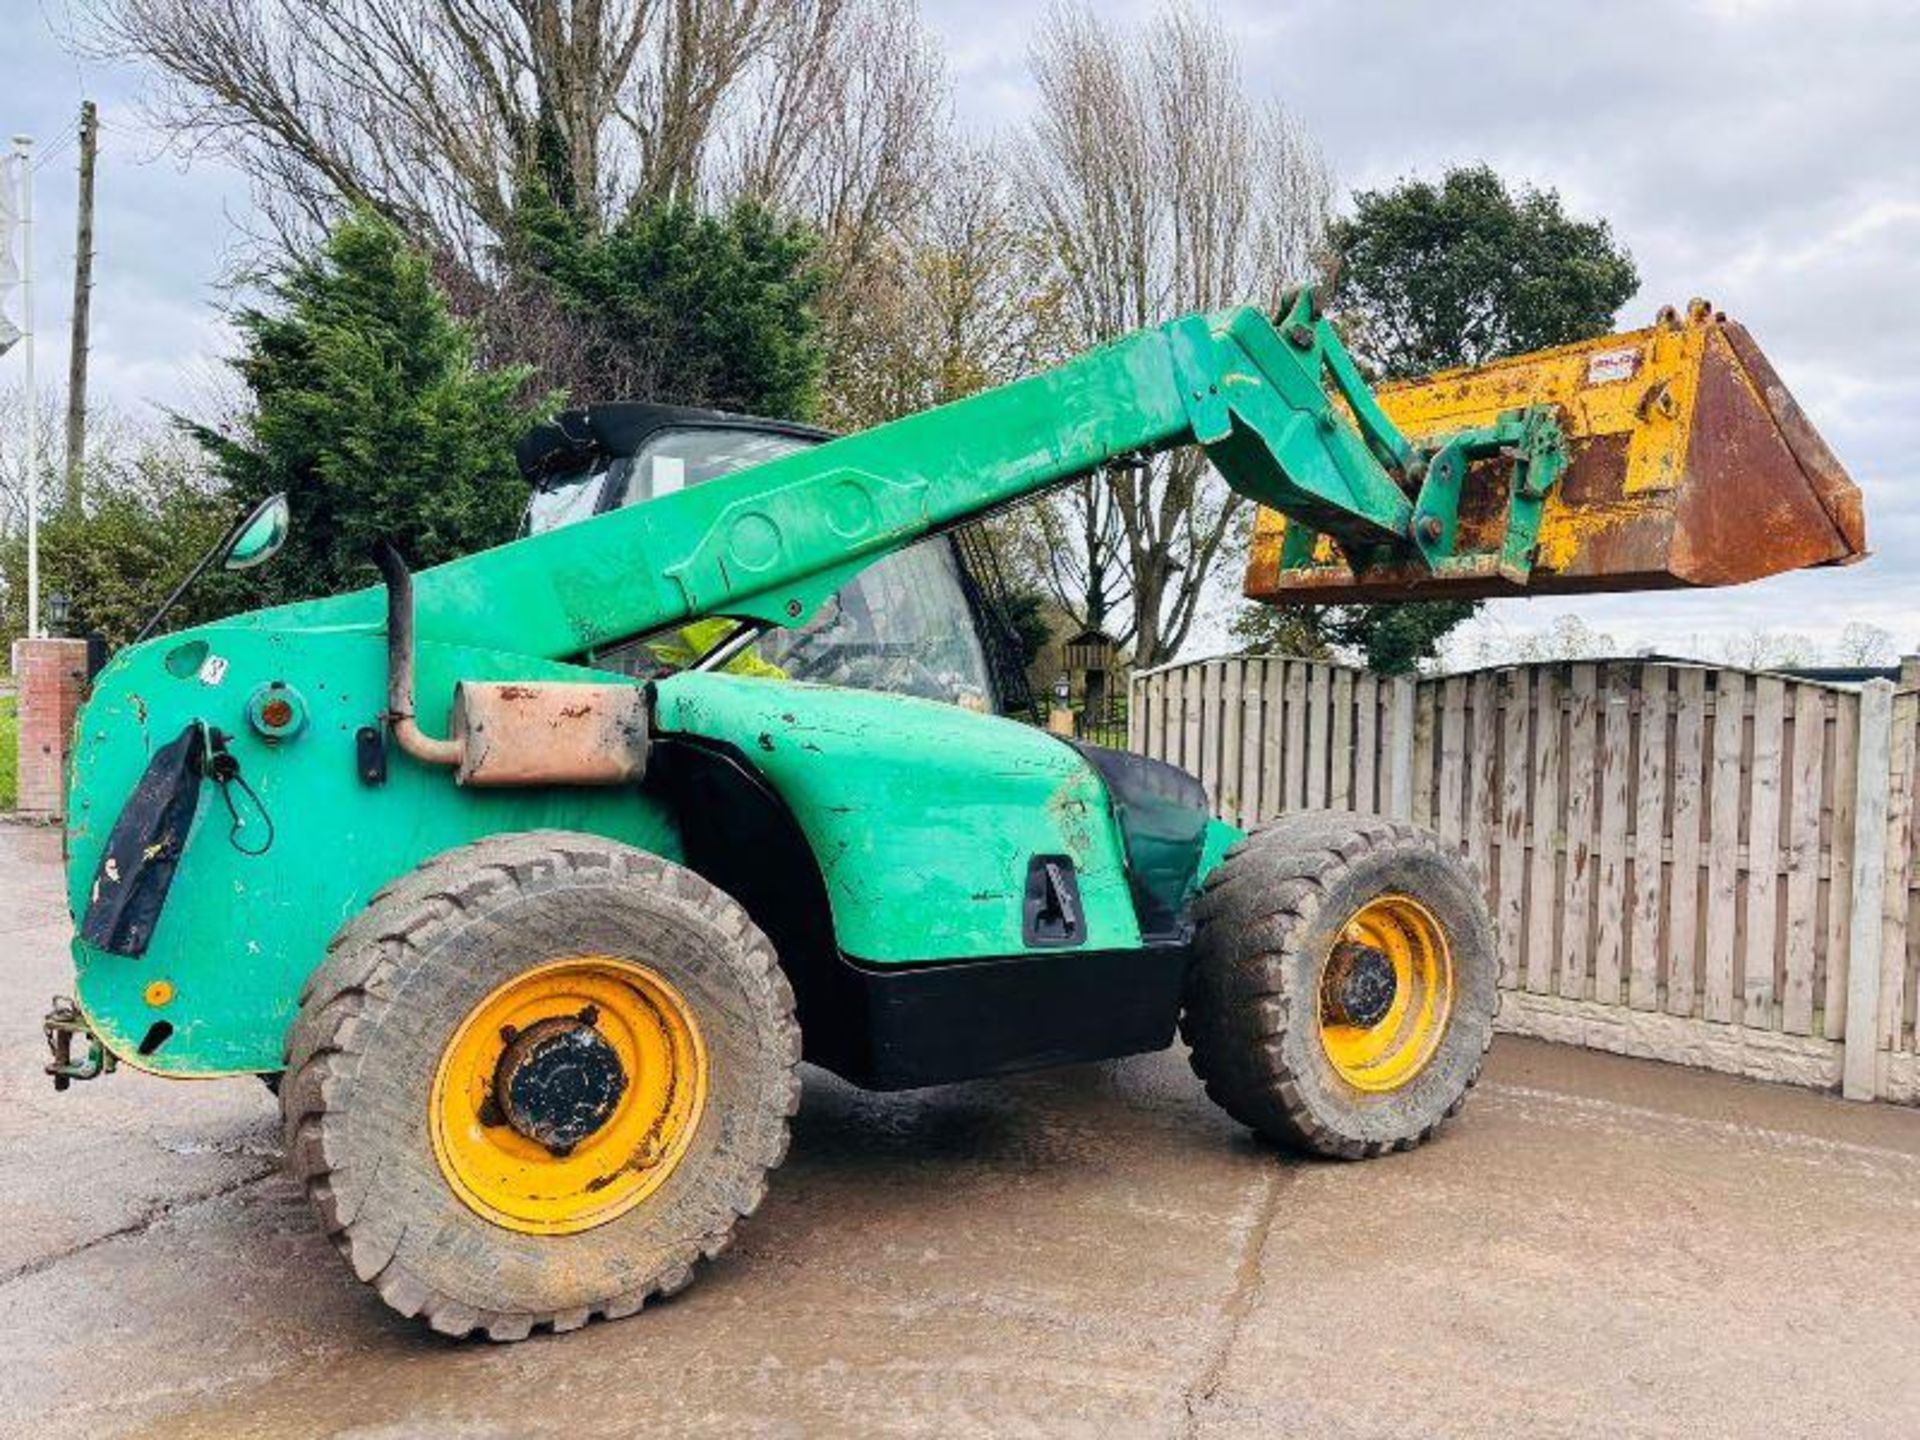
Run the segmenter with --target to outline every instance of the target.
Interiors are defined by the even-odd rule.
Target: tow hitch
[[[57,995],[43,1022],[43,1030],[52,1056],[44,1069],[53,1079],[54,1089],[62,1092],[75,1080],[88,1080],[117,1069],[117,1061],[87,1023],[73,999]],[[74,1059],[75,1042],[84,1040],[85,1048],[81,1058]]]

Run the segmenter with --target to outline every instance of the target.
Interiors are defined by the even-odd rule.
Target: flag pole
[[[39,636],[38,496],[39,443],[35,364],[35,329],[33,292],[31,135],[17,134],[13,137],[20,187],[20,222],[22,269],[22,338],[24,373],[25,486],[27,510],[27,599],[26,634],[31,638]]]

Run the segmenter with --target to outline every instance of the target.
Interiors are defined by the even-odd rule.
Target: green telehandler
[[[1417,392],[1442,428],[1409,436],[1368,389],[1307,290],[1271,318],[1251,308],[1187,318],[1123,338],[1042,374],[842,439],[775,423],[634,405],[573,412],[528,438],[520,460],[537,485],[522,539],[412,576],[394,544],[374,556],[384,583],[143,640],[99,673],[76,733],[67,833],[76,989],[45,1021],[59,1086],[126,1064],[167,1077],[264,1076],[279,1092],[288,1164],[342,1255],[390,1306],[445,1333],[507,1340],[629,1313],[684,1286],[758,1205],[786,1147],[803,1058],[870,1088],[904,1088],[1161,1049],[1180,1031],[1211,1097],[1262,1136],[1315,1155],[1360,1159],[1419,1144],[1463,1104],[1494,1031],[1497,946],[1481,889],[1453,849],[1402,818],[1293,813],[1250,835],[1213,818],[1199,782],[1171,765],[1069,741],[994,713],[1003,689],[952,534],[992,510],[1173,446],[1200,444],[1228,484],[1266,507],[1253,577],[1262,594],[1372,583],[1397,596],[1709,582],[1855,558],[1864,549],[1857,495],[1779,386],[1729,349],[1737,327],[1708,312],[1564,354],[1494,384],[1461,372]],[[215,557],[232,566],[270,559],[289,517],[269,503]],[[1738,433],[1743,467],[1714,466],[1711,437]],[[1714,388],[1711,365],[1736,364],[1743,383]],[[1700,571],[1708,547],[1732,568]]]

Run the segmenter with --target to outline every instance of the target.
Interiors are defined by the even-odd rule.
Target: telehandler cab
[[[225,619],[128,647],[102,671],[78,724],[67,834],[77,994],[47,1020],[59,1084],[124,1063],[173,1077],[261,1074],[279,1089],[288,1163],[353,1270],[395,1308],[444,1332],[507,1339],[629,1313],[684,1286],[758,1205],[786,1147],[803,1057],[870,1088],[909,1087],[1165,1048],[1179,1026],[1211,1097],[1274,1142],[1350,1159],[1417,1145],[1463,1103],[1493,1033],[1497,950],[1482,893],[1456,852],[1404,820],[1340,813],[1292,813],[1250,836],[1212,817],[1200,784],[1171,765],[1079,744],[992,714],[999,686],[947,533],[995,508],[1167,447],[1199,443],[1229,484],[1265,507],[1249,585],[1278,600],[1725,583],[1864,553],[1858,496],[1739,329],[1703,307],[1640,332],[1373,395],[1306,290],[1270,318],[1250,308],[1187,318],[1123,338],[1048,372],[840,440],[790,426],[633,406],[569,414],[521,450],[538,484],[523,539],[413,576],[391,545],[378,555],[383,586]],[[251,564],[276,542],[250,529],[234,541]]]

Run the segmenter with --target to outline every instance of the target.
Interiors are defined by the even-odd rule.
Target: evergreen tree
[[[508,271],[543,284],[570,326],[568,340],[583,363],[568,364],[576,400],[651,399],[789,419],[813,418],[826,345],[814,307],[825,279],[813,230],[747,201],[710,215],[678,201],[642,205],[603,232],[552,200],[542,183],[534,182],[522,194],[506,259]]]
[[[1449,169],[1439,183],[1410,179],[1385,190],[1357,192],[1352,216],[1335,222],[1328,235],[1339,273],[1338,303],[1360,361],[1383,379],[1407,378],[1606,334],[1639,283],[1636,267],[1605,222],[1567,216],[1556,191],[1509,185],[1487,165]]]
[[[425,259],[389,224],[362,210],[343,219],[316,254],[294,261],[268,280],[271,307],[244,309],[236,318],[243,351],[233,364],[251,396],[251,408],[235,434],[184,421],[208,453],[236,506],[285,490],[295,523],[285,549],[273,564],[256,571],[261,599],[287,599],[332,593],[368,582],[372,548],[379,538],[391,538],[415,566],[439,563],[511,539],[528,493],[513,461],[513,443],[553,406],[553,397],[526,399],[528,368],[482,369],[469,330],[453,319]]]

